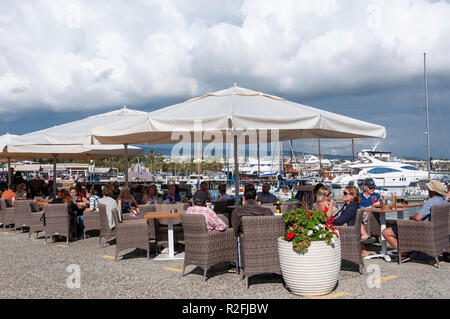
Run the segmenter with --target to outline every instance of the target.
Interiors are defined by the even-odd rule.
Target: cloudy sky
[[[123,105],[140,110],[151,111],[209,92],[225,89],[237,82],[239,86],[280,96],[293,101],[385,126],[388,136],[378,148],[399,156],[425,158],[426,152],[423,53],[427,53],[432,156],[450,158],[450,35],[450,1],[414,0],[407,1],[355,0],[136,0],[132,1],[106,0],[0,0],[0,133],[22,134],[116,109]],[[322,153],[345,155],[351,154],[351,142],[347,140],[322,140]],[[317,141],[295,141],[296,151],[317,152]],[[376,140],[356,140],[358,149],[375,146]]]

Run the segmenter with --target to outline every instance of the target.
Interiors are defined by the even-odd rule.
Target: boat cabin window
[[[419,171],[419,169],[415,167],[411,166],[402,166],[401,168],[409,170],[418,171]]]
[[[367,173],[372,174],[383,174],[387,173],[402,172],[396,169],[381,167],[377,167],[379,168],[374,168],[369,170]]]

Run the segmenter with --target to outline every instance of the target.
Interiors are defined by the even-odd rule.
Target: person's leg
[[[383,236],[390,245],[396,250],[398,249],[398,243],[397,236],[392,227],[390,227],[383,230],[382,234]]]

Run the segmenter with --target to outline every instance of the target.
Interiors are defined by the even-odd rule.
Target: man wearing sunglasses
[[[375,192],[376,185],[373,179],[367,178],[364,182],[364,191],[360,194],[361,200],[360,207],[368,208],[379,204],[380,195]],[[367,233],[365,225],[367,224],[368,218],[368,213],[364,213],[363,218],[363,222],[361,226],[361,239],[367,244],[375,242],[375,238],[369,236],[369,234]]]

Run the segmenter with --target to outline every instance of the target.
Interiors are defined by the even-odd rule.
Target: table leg
[[[386,228],[386,217],[384,212],[380,212],[379,214],[380,218],[381,238],[381,242],[382,250],[381,254],[374,255],[370,255],[363,258],[367,260],[374,258],[383,258],[386,262],[390,262],[391,260],[390,256],[387,253],[387,242],[385,238],[383,237],[382,233]]]
[[[174,246],[173,229],[173,223],[171,218],[168,218],[168,238],[169,254],[169,258],[175,257],[174,256]]]

